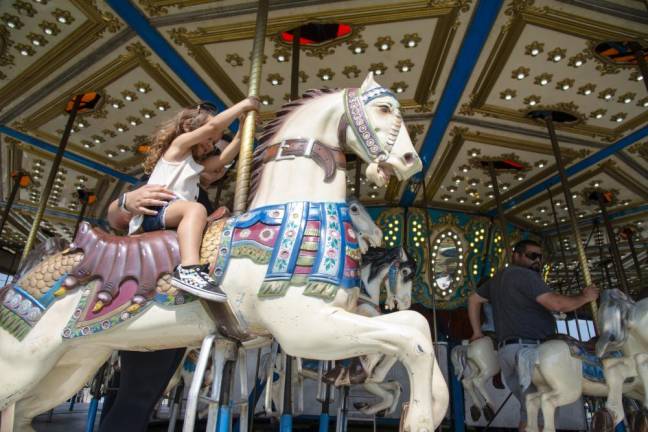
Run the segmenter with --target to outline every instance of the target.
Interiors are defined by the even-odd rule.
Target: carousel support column
[[[567,260],[563,242],[562,232],[559,225],[554,201],[550,188],[547,188],[547,190],[549,197],[552,210],[552,213],[559,243],[559,245],[562,261],[562,281],[563,283],[569,280],[567,268]],[[558,286],[562,287],[562,283]],[[569,283],[566,285],[569,286]]]
[[[617,243],[616,238],[607,210],[607,205],[611,200],[611,196],[607,193],[596,191],[589,196],[592,201],[596,200],[600,208],[607,234],[609,243],[609,245],[617,278],[617,282],[624,293],[628,294],[629,291],[626,277]]]
[[[603,241],[598,218],[597,217],[594,221],[595,228],[597,232],[597,245],[599,249],[599,264],[601,268],[601,280],[607,284],[607,289],[611,289],[612,287],[611,277],[608,270],[607,265],[605,262],[605,256],[604,252]]]
[[[563,191],[566,204],[567,204],[570,223],[575,241],[585,286],[591,286],[592,280],[579,228],[578,229],[573,198],[565,171],[559,144],[557,139],[553,122],[553,112],[547,111],[531,113],[536,115],[533,116],[542,118],[545,122],[550,138]],[[591,301],[590,306],[592,317],[598,333],[599,325],[597,315],[598,308],[596,301]]]
[[[9,198],[6,204],[1,223],[0,224],[0,234],[1,234],[8,219],[9,214],[14,202],[20,187],[26,187],[31,183],[31,179],[28,174],[21,172],[14,172],[11,177],[13,178],[14,182]]]
[[[48,178],[41,195],[38,209],[34,218],[32,226],[24,247],[19,267],[25,259],[34,245],[38,232],[56,176],[67,145],[70,134],[72,128],[78,111],[81,105],[83,95],[76,95],[73,99],[73,105],[68,117],[67,123],[65,127],[57,153],[53,161]]]
[[[77,189],[77,196],[82,205],[81,209],[78,216],[77,215],[77,220],[72,238],[75,238],[86,211],[88,205],[94,203],[96,200],[96,195],[83,189]]]
[[[437,319],[436,310],[437,312],[436,297],[433,286],[433,276],[432,274],[433,270],[430,266],[432,250],[431,239],[431,227],[428,202],[427,203],[428,197],[426,187],[425,177],[422,181],[425,218],[426,230],[426,242],[428,253],[428,258],[426,261],[425,266],[428,276],[428,284],[430,288],[430,294],[432,299],[433,319],[433,339],[435,351],[435,358],[438,358],[438,342]],[[407,224],[404,228],[407,229]]]
[[[633,48],[633,54],[636,60],[639,67],[640,72],[643,77],[643,80],[648,92],[648,65],[645,59],[646,50],[637,42],[629,44],[629,47]]]
[[[639,262],[634,243],[633,237],[635,233],[631,228],[625,227],[620,233],[625,237],[629,247],[633,261],[637,274],[637,276],[640,282],[640,286],[643,280],[640,263]]]
[[[245,117],[242,134],[241,145],[238,162],[233,210],[233,215],[237,216],[246,211],[247,207],[254,140],[256,122],[258,114],[256,111],[249,111]],[[252,55],[252,59],[249,82],[249,87],[248,96],[254,97],[258,97],[260,88],[261,78],[261,71],[265,41],[269,4],[269,0],[259,0],[257,8],[257,17]]]
[[[505,265],[509,262],[511,256],[510,251],[510,245],[507,226],[506,220],[501,203],[501,198],[499,190],[497,178],[494,163],[493,161],[489,161],[487,166],[493,187],[494,194],[497,208],[497,216],[499,221],[503,239],[505,250],[505,257],[504,261]]]

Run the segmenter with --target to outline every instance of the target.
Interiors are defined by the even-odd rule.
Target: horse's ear
[[[371,89],[378,87],[380,87],[380,85],[375,81],[373,72],[369,72],[367,76],[363,82],[360,89],[360,93],[363,93]]]

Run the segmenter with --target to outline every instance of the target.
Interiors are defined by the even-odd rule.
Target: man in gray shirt
[[[524,395],[521,391],[516,369],[516,354],[523,347],[536,345],[555,333],[555,320],[551,312],[568,312],[573,311],[588,303],[597,299],[599,291],[594,285],[586,287],[579,296],[565,296],[552,292],[542,279],[540,273],[542,266],[542,248],[537,242],[530,240],[523,240],[514,245],[511,265],[500,271],[468,297],[468,314],[473,334],[471,341],[484,337],[480,327],[480,314],[483,303],[491,303],[493,310],[496,337],[498,342],[498,356],[504,381],[508,387],[520,402],[521,407],[519,428],[523,431],[526,426],[525,394],[536,390],[530,387]]]

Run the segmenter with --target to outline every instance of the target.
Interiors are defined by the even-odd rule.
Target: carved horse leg
[[[373,415],[387,409],[387,414],[391,414],[395,409],[401,394],[402,390],[399,384],[394,382],[385,382],[386,376],[398,359],[394,356],[384,356],[382,360],[375,368],[372,375],[364,385],[364,389],[382,399],[380,402],[360,409],[363,414],[369,415]]]
[[[415,312],[405,311],[372,318],[352,314],[332,305],[322,306],[320,299],[305,299],[299,289],[289,289],[284,297],[268,302],[258,302],[257,309],[262,320],[267,316],[282,317],[265,323],[287,353],[293,356],[317,358],[323,360],[331,360],[375,353],[384,353],[396,356],[405,366],[409,375],[411,390],[410,406],[407,418],[401,420],[407,432],[431,432],[440,424],[448,404],[448,394],[442,373],[435,359],[428,322],[423,316]],[[300,296],[300,309],[294,308],[295,296]],[[302,337],[289,337],[296,331],[308,336]]]
[[[526,403],[527,421],[526,432],[539,432],[538,418],[539,410],[540,412],[541,398],[542,394],[550,390],[549,388],[544,386],[539,386],[536,384],[538,391],[536,392],[526,394]]]
[[[648,415],[648,353],[642,353],[635,355],[635,357],[637,372],[641,380],[643,387],[643,395],[644,393],[643,403],[644,413]]]
[[[541,393],[540,400],[544,421],[544,432],[555,432],[555,411],[557,407],[569,404],[577,400],[582,393],[583,381],[580,360],[571,357],[568,345],[561,341],[548,341],[538,347],[538,356],[539,362],[537,366],[549,389]]]
[[[481,399],[480,403],[478,404],[481,408],[487,421],[490,421],[494,416],[493,404],[488,392],[485,387],[485,383],[493,376],[483,369],[480,369],[479,374],[473,380],[473,384],[478,394]]]
[[[31,424],[33,418],[40,413],[47,411],[62,403],[76,393],[80,387],[90,380],[99,367],[110,357],[112,349],[94,347],[72,349],[67,352],[45,378],[16,404],[15,423],[15,432],[22,432],[33,431]]]
[[[608,393],[605,407],[613,416],[615,425],[624,420],[624,412],[622,399],[623,395],[623,384],[626,378],[631,375],[630,367],[627,363],[628,359],[620,358],[610,358],[602,360],[605,378],[608,389]]]

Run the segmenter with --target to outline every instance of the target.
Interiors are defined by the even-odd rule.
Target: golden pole
[[[241,146],[238,163],[233,211],[233,215],[239,215],[246,211],[248,198],[252,159],[256,122],[258,114],[256,111],[249,111],[246,116],[242,126],[243,128],[241,142]],[[268,8],[269,0],[258,0],[258,6],[256,28],[252,54],[252,62],[250,72],[249,87],[248,96],[258,97],[261,80],[261,70],[264,50],[268,13]]]
[[[560,149],[555,132],[552,113],[547,111],[543,113],[542,117],[546,124],[550,138],[563,191],[569,214],[570,224],[576,245],[577,250],[585,287],[592,285],[592,280],[580,232],[577,225],[577,221],[574,203],[564,166]],[[590,307],[594,324],[598,333],[600,331],[597,314],[598,309],[596,301],[591,301]]]
[[[29,234],[24,247],[23,252],[18,268],[20,268],[33,246],[44,214],[54,181],[57,176],[57,172],[64,154],[71,130],[84,95],[80,94],[74,97],[73,104],[57,153],[52,163],[52,166],[48,178],[41,195],[39,206],[37,211]]]

